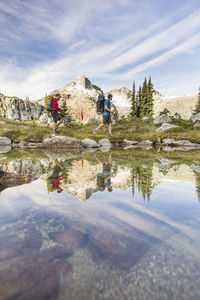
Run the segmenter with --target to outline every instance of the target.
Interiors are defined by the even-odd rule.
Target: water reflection
[[[7,185],[1,175],[0,182],[2,188],[0,200],[0,299],[134,299],[174,299],[199,299],[200,294],[198,287],[200,272],[199,250],[200,242],[198,229],[200,208],[199,202],[200,170],[198,156],[177,156],[158,155],[133,152],[126,154],[113,151],[113,153],[94,153],[73,154],[59,153],[42,154],[38,159],[31,153],[22,159],[2,155],[0,160],[1,174],[20,179],[12,187]],[[21,182],[21,178],[35,179]]]
[[[86,157],[70,152],[70,154],[56,151],[54,157],[54,152],[48,151],[46,156],[41,159],[21,159],[17,158],[9,159],[5,157],[0,158],[0,164],[1,172],[7,172],[12,178],[12,186],[28,182],[36,178],[41,178],[46,181],[47,191],[50,193],[55,192],[60,193],[64,190],[74,196],[78,199],[84,201],[90,198],[94,193],[107,191],[132,189],[133,199],[135,196],[135,189],[141,194],[144,200],[150,201],[153,189],[162,181],[176,180],[181,182],[188,181],[196,184],[196,192],[200,200],[200,162],[192,157],[185,163],[183,158],[174,160],[163,157],[159,154],[159,159],[155,156],[146,157],[140,156],[123,157],[114,153],[108,153],[104,154],[97,152],[96,154],[88,153]],[[2,190],[10,186],[8,180],[6,184],[1,177],[0,182]],[[16,174],[21,175],[21,178],[16,176]]]

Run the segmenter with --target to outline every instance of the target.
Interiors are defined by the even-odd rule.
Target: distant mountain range
[[[89,79],[84,76],[80,76],[65,86],[54,91],[50,94],[61,93],[61,105],[65,100],[70,110],[72,117],[77,121],[85,123],[95,120],[100,120],[101,116],[97,115],[96,110],[96,101],[99,95],[103,93],[101,88],[91,83]],[[7,97],[1,94],[0,95],[0,114],[2,117],[6,117],[12,120],[26,120],[39,119],[42,123],[46,123],[50,121],[47,113],[44,108],[45,102],[45,98],[37,101],[32,101],[24,100],[14,97]],[[189,119],[191,116],[197,101],[197,95],[172,98],[168,98],[163,96],[158,93],[155,93],[154,98],[154,117],[158,116],[160,112],[167,108],[172,115],[179,113],[183,119]],[[113,96],[113,103],[118,112],[119,116],[125,115],[126,116],[130,113],[131,103],[131,92],[127,87],[122,87],[109,91]]]

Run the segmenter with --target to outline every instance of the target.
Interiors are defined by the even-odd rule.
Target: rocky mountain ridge
[[[53,91],[50,95],[53,95],[57,93],[61,94],[60,106],[65,101],[66,101],[73,119],[78,122],[84,123],[85,124],[97,120],[101,120],[101,115],[96,114],[96,102],[99,95],[103,94],[103,91],[97,86],[92,84],[89,79],[84,76],[80,76],[63,87]],[[5,117],[14,121],[23,121],[40,120],[41,123],[50,123],[51,121],[47,112],[45,109],[45,96],[43,99],[36,101],[23,100],[16,97],[7,97],[0,93],[0,116]],[[179,113],[183,119],[189,119],[191,116],[197,102],[197,95],[174,98],[166,98],[157,93],[154,96],[154,117],[158,116],[160,112],[167,108],[172,115]],[[120,87],[109,92],[113,94],[113,100],[112,102],[118,113],[119,117],[123,115],[126,116],[130,113],[131,105],[131,91],[125,87]]]

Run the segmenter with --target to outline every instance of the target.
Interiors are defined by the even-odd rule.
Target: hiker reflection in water
[[[53,171],[51,176],[48,177],[47,181],[48,191],[50,192],[54,192],[52,191],[57,190],[57,193],[61,193],[62,191],[62,187],[61,189],[60,184],[63,178],[60,174],[60,173],[63,168],[63,166],[56,160],[58,159],[54,159],[53,167]]]
[[[111,176],[112,161],[112,157],[110,153],[109,156],[108,162],[104,162],[99,159],[96,155],[94,156],[96,159],[98,163],[103,165],[103,172],[98,174],[97,175],[97,184],[99,191],[103,191],[107,188],[109,192],[112,192],[111,180],[112,174]]]

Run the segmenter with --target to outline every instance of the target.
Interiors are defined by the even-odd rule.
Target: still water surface
[[[0,299],[71,299],[188,299],[200,299],[200,258],[199,254],[200,242],[200,160],[198,152],[180,153],[158,153],[133,149],[129,150],[115,151],[111,154],[98,151],[94,153],[32,152],[1,154],[0,159],[0,202]],[[11,173],[24,175],[13,181]],[[3,172],[7,172],[7,180],[2,180]]]

